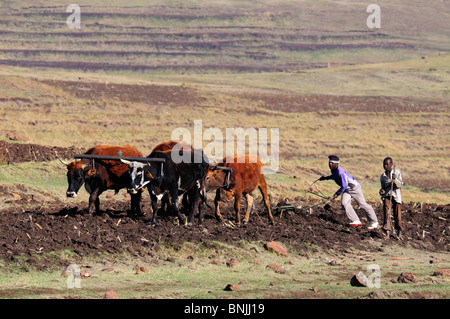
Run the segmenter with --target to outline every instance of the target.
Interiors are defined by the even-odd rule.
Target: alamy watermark
[[[369,275],[370,276],[366,276],[361,270],[358,274],[359,277],[363,279],[366,284],[368,288],[380,288],[381,286],[381,270],[379,265],[375,264],[371,264],[367,266],[366,271]]]
[[[73,28],[77,28],[77,29],[81,28],[81,10],[79,5],[75,4],[71,4],[67,7],[66,12],[71,13],[73,13],[67,18],[66,23],[67,27],[73,29]]]
[[[66,269],[67,278],[66,281],[67,286],[69,289],[76,288],[81,288],[81,270],[79,265],[75,264],[70,264]]]
[[[372,13],[367,17],[366,22],[367,27],[372,29],[375,28],[381,28],[381,7],[377,4],[369,4],[366,9],[366,13]],[[72,29],[77,28],[81,28],[81,10],[79,4],[71,4],[66,8],[66,12],[71,13],[68,17],[66,21],[67,26]]]
[[[177,141],[181,142],[177,145],[181,147],[183,143],[190,145],[195,149],[202,149],[204,154],[209,161],[221,161],[224,157],[231,158],[236,155],[245,154],[256,154],[264,165],[264,174],[277,173],[279,166],[279,128],[245,128],[240,127],[236,128],[226,128],[224,133],[221,129],[212,127],[203,130],[203,124],[202,120],[194,120],[193,137],[189,128],[181,127],[177,128],[172,131],[171,139]],[[188,162],[192,161],[189,154],[177,152],[180,148],[174,147],[172,154],[172,159],[175,163]],[[257,163],[257,156],[248,158],[250,163]],[[200,163],[202,160],[201,156],[193,158],[195,163]],[[237,158],[237,163],[244,162],[244,158]],[[203,142],[207,142],[206,146]]]
[[[367,18],[366,23],[367,27],[372,29],[375,28],[381,28],[381,9],[379,5],[375,4],[371,4],[367,7],[366,11],[367,13],[371,13]]]

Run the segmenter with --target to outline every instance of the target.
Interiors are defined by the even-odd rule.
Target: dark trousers
[[[391,218],[389,217],[393,216],[394,218],[394,226],[397,231],[402,231],[401,210],[402,204],[398,203],[392,197],[392,203],[389,197],[386,197],[383,202],[384,221],[384,225],[383,228],[388,231],[392,231]],[[389,209],[391,205],[392,204],[392,206],[389,214]]]

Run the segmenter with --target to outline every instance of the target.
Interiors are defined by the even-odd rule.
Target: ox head
[[[207,171],[205,178],[205,186],[206,192],[220,188],[225,187],[229,187],[230,183],[230,175],[232,170],[231,168],[213,165],[210,165]]]
[[[66,192],[66,196],[70,198],[76,197],[79,190],[85,181],[86,175],[89,175],[91,170],[91,165],[80,162],[82,161],[66,162],[59,159],[67,168],[67,172],[68,188]]]
[[[129,169],[130,179],[130,183],[126,191],[131,194],[137,194],[139,190],[140,190],[144,187],[154,179],[149,170],[151,163],[143,163],[135,161],[130,161],[122,159],[121,158],[121,162],[128,165]]]

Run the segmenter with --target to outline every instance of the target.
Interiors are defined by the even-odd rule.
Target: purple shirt
[[[335,181],[341,188],[336,192],[336,196],[341,194],[346,190],[349,185],[352,187],[356,186],[358,183],[343,167],[339,166],[338,166],[337,170],[333,171],[331,175],[326,178],[327,180],[331,179]]]

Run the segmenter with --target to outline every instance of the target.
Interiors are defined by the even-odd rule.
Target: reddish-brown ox
[[[236,223],[240,225],[240,201],[243,194],[246,198],[247,202],[247,210],[243,220],[246,224],[249,220],[250,212],[253,205],[253,198],[250,194],[258,187],[263,197],[264,202],[267,209],[270,223],[273,224],[273,217],[271,212],[270,203],[267,193],[267,185],[262,169],[263,165],[257,155],[251,154],[243,154],[228,158],[224,157],[222,162],[217,164],[217,166],[231,168],[232,172],[222,169],[216,169],[210,167],[205,178],[205,184],[207,192],[216,188],[216,196],[214,201],[215,207],[215,215],[218,220],[222,219],[219,207],[221,192],[224,192],[225,200],[228,201],[235,197],[234,207],[236,215]]]
[[[99,214],[99,198],[100,194],[109,189],[114,189],[117,193],[120,189],[125,188],[130,184],[130,176],[128,172],[128,165],[115,160],[81,159],[82,160],[68,163],[62,161],[67,167],[67,177],[69,185],[66,194],[67,197],[76,197],[79,190],[84,182],[86,191],[90,194],[89,201],[89,213],[93,214],[95,205],[95,211]],[[121,146],[99,145],[89,149],[85,154],[131,157],[143,157],[142,153],[134,147],[129,145]],[[131,195],[131,214],[140,214],[140,208],[141,190],[135,194]]]

